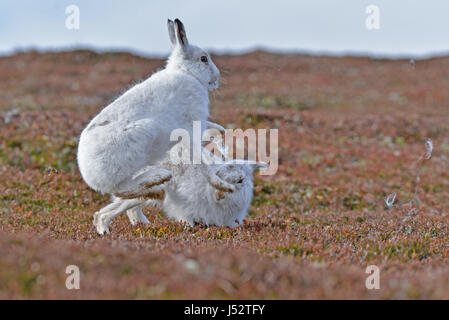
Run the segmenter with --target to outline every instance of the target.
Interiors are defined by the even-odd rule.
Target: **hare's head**
[[[176,19],[174,22],[169,19],[167,23],[170,40],[173,46],[173,51],[169,58],[167,65],[167,68],[171,68],[181,70],[188,73],[193,76],[210,90],[218,88],[220,73],[218,69],[213,62],[209,54],[204,50],[196,46],[190,45],[187,40],[185,28],[180,20]]]
[[[258,162],[243,160],[234,160],[220,166],[216,173],[219,177],[229,183],[233,184],[237,190],[250,186],[252,189],[252,184],[253,174],[255,170],[262,168],[267,168],[267,164],[262,162]]]

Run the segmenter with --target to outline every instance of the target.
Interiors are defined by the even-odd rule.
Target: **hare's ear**
[[[175,31],[174,22],[172,20],[168,19],[167,24],[168,32],[171,44],[174,46],[176,45],[176,40]]]
[[[175,25],[175,32],[177,43],[183,48],[187,48],[188,46],[188,42],[184,26],[182,22],[178,19],[175,19],[174,23]]]
[[[268,164],[264,162],[258,162],[260,161],[252,163],[253,169],[255,170],[262,169],[266,169],[270,166]]]

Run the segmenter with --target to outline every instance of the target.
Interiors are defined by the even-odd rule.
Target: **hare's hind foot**
[[[130,222],[133,226],[140,222],[141,223],[145,224],[149,224],[149,221],[142,211],[142,206],[138,206],[127,210],[126,213],[128,217]]]
[[[136,199],[115,199],[112,203],[103,208],[94,214],[94,219],[93,223],[96,228],[97,232],[101,235],[105,233],[109,233],[109,226],[112,220],[116,217],[128,210],[136,207],[142,205],[143,201]]]
[[[115,196],[122,199],[137,199],[142,201],[149,200],[163,200],[165,197],[165,190],[161,189],[151,188],[144,188],[139,190],[120,193],[115,193],[114,196]]]

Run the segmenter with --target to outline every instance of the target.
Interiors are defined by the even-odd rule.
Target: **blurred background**
[[[147,56],[164,55],[170,50],[165,25],[166,19],[179,17],[185,23],[188,35],[192,42],[220,53],[248,51],[256,47],[272,50],[331,54],[374,55],[400,57],[424,57],[442,55],[449,51],[449,38],[447,34],[449,27],[449,2],[441,0],[422,1],[418,0],[378,0],[374,1],[354,0],[336,0],[298,1],[289,0],[267,1],[242,1],[232,0],[211,2],[206,0],[184,1],[151,1],[143,0],[121,1],[117,0],[105,1],[72,0],[68,1],[52,0],[43,1],[21,0],[1,0],[0,5],[0,54],[7,54],[18,50],[35,49],[66,49],[78,47],[100,50],[118,50],[129,51]],[[68,30],[65,26],[66,15],[65,10],[68,5],[77,5],[80,10],[80,30]],[[369,30],[364,26],[367,15],[365,11],[368,5],[377,5],[380,10],[380,30]]]

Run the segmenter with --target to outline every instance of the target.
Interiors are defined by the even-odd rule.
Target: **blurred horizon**
[[[66,1],[48,0],[40,2],[28,0],[3,0],[0,4],[0,55],[9,55],[16,52],[33,50],[42,51],[53,51],[77,49],[87,49],[99,52],[112,51],[124,51],[147,57],[164,57],[171,51],[166,28],[166,19],[178,17],[184,22],[190,42],[218,54],[237,54],[257,50],[281,53],[296,53],[314,55],[341,56],[345,55],[393,58],[424,58],[449,55],[448,20],[449,2],[438,1],[400,0],[393,2],[386,0],[378,0],[374,2],[351,0],[337,2],[332,0],[319,0],[314,2],[281,0],[256,2],[252,1],[240,2],[233,0],[211,4],[204,0],[197,0],[186,3],[178,0],[170,2],[135,0],[130,4],[116,0],[110,1],[98,1],[78,0]],[[378,5],[380,12],[380,30],[368,30],[364,24],[369,14],[365,12],[367,5]],[[68,5],[77,5],[80,11],[80,30],[67,30],[65,23],[68,16],[65,11]]]

